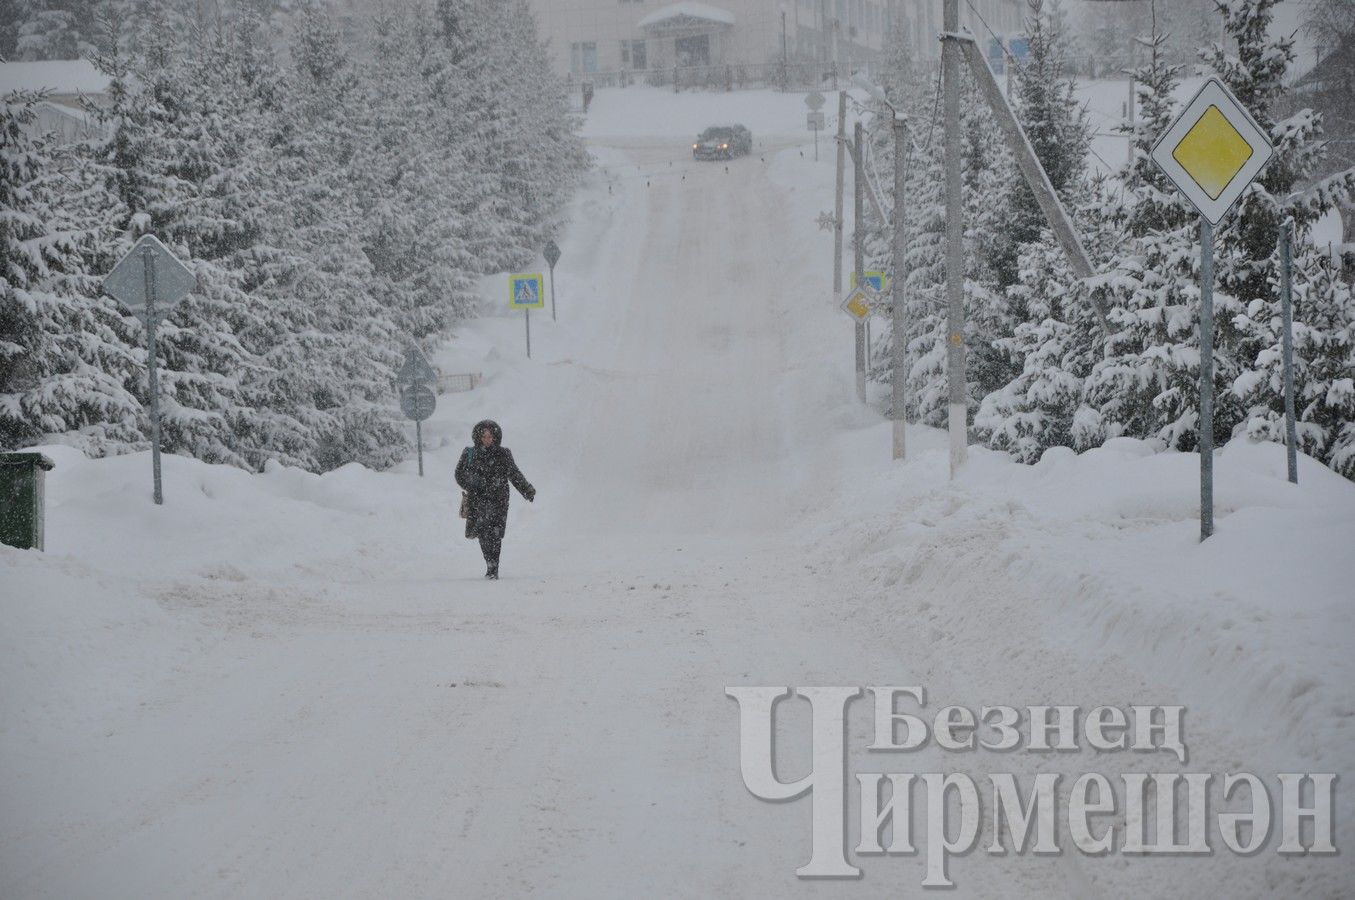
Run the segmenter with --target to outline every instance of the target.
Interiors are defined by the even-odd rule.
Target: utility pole
[[[858,119],[854,126],[854,228],[853,239],[855,283],[858,287],[864,284],[864,155],[863,125]],[[858,400],[864,403],[866,398],[866,334],[864,322],[856,322],[855,327],[855,351],[856,385]]]
[[[893,335],[892,358],[891,415],[893,422],[892,459],[906,459],[906,361],[904,297],[906,240],[905,227],[906,160],[907,126],[902,116],[896,110],[893,121],[894,156],[893,254],[892,279],[892,331]]]
[[[833,289],[835,306],[843,300],[842,270],[843,235],[844,225],[844,192],[846,137],[846,120],[847,98],[845,92],[839,92],[837,141],[835,210],[834,221]]]
[[[946,241],[945,264],[948,308],[947,325],[948,416],[950,476],[954,477],[967,458],[967,390],[964,339],[965,319],[964,302],[963,213],[960,164],[961,158],[960,88],[958,81],[962,53],[957,35],[959,27],[958,0],[944,0],[942,45],[944,134],[944,159],[946,202]]]

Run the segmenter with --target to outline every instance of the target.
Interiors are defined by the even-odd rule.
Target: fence
[[[447,393],[467,392],[476,388],[482,379],[481,373],[459,373],[455,374],[440,374],[437,379],[438,394]]]

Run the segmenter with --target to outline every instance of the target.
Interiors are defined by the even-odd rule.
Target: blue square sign
[[[510,275],[510,308],[515,309],[543,308],[544,304],[543,279],[542,274],[516,274]]]

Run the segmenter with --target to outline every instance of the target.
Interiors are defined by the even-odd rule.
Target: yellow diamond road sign
[[[867,287],[858,287],[851,291],[840,305],[842,309],[859,322],[863,322],[870,316],[873,303],[873,292]]]
[[[1273,150],[1263,131],[1221,81],[1210,77],[1158,140],[1152,150],[1152,159],[1211,224],[1217,225],[1272,156]]]

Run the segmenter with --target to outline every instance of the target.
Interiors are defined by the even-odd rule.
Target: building
[[[572,79],[622,83],[640,78],[662,83],[675,68],[738,67],[754,79],[771,81],[787,67],[799,74],[795,80],[815,80],[834,69],[848,70],[876,56],[899,33],[920,60],[938,59],[943,0],[704,0],[695,3],[666,0],[531,0],[541,35],[548,39],[554,70]],[[1005,38],[1020,31],[1025,0],[962,0],[960,21],[987,45],[994,35]]]
[[[36,107],[36,116],[27,129],[33,135],[54,135],[59,141],[74,141],[97,135],[101,129],[95,117],[86,111],[86,103],[102,106],[107,104],[110,79],[87,60],[0,62],[0,97],[15,91],[42,93],[44,98]]]

